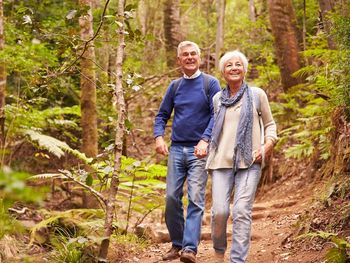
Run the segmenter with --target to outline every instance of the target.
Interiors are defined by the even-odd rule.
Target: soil
[[[324,262],[324,256],[326,252],[326,247],[312,247],[300,244],[297,246],[292,241],[297,234],[301,216],[310,209],[315,196],[322,186],[321,182],[312,182],[306,177],[305,173],[300,173],[300,175],[287,178],[279,181],[273,185],[266,187],[266,190],[260,189],[257,196],[253,211],[253,223],[251,245],[247,263],[269,263],[286,262],[319,263]],[[171,247],[171,243],[163,243],[159,244],[153,244],[140,254],[126,258],[121,262],[132,262],[149,263],[164,262],[161,258],[163,253]],[[213,263],[212,253],[213,253],[211,239],[207,240],[202,240],[198,248],[197,263]],[[210,235],[210,223],[203,226],[202,232],[206,232]],[[225,253],[225,262],[229,262],[229,252]],[[180,263],[179,259],[167,262]],[[230,223],[228,227],[230,233],[232,226]],[[230,238],[231,232],[228,236]],[[230,246],[230,239],[228,243]]]

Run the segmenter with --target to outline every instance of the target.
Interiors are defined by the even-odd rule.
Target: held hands
[[[196,146],[194,148],[194,155],[198,158],[203,158],[207,155],[208,145],[209,143],[203,140],[200,140]]]
[[[156,152],[160,154],[167,155],[168,153],[168,147],[164,140],[162,136],[158,136],[158,138],[157,136],[155,140],[156,148]]]

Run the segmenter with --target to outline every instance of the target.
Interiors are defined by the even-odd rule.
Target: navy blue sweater
[[[164,134],[166,123],[170,119],[173,109],[174,111],[174,115],[172,127],[172,136],[171,134],[172,145],[194,146],[202,139],[209,140],[213,125],[213,107],[212,98],[220,89],[219,81],[210,75],[209,88],[209,100],[205,93],[204,84],[204,78],[202,73],[197,78],[189,79],[182,78],[181,82],[175,94],[174,89],[174,81],[171,82],[166,92],[157,115],[155,116],[154,133],[154,137],[163,136]]]

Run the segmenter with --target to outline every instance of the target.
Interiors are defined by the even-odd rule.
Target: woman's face
[[[228,83],[229,84],[240,84],[244,80],[245,74],[243,64],[240,58],[236,57],[229,59],[224,65],[223,76]]]

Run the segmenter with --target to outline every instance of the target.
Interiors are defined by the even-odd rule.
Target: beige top
[[[236,137],[236,133],[239,120],[242,103],[242,98],[237,104],[231,107],[227,108],[221,133],[219,136],[217,151],[209,150],[206,168],[207,169],[233,168],[233,160],[234,148]],[[264,140],[271,139],[274,143],[277,139],[276,125],[273,119],[266,93],[262,89],[254,87],[255,91],[254,95],[258,94],[260,101],[260,107],[262,120],[264,127]],[[253,151],[252,154],[261,147],[259,117],[258,112],[253,104],[253,117],[252,140],[252,147]],[[221,92],[219,92],[213,97],[214,105],[216,104],[216,109],[214,109],[215,116],[218,110],[217,103],[215,101],[219,99]],[[247,168],[242,161],[238,168]]]

